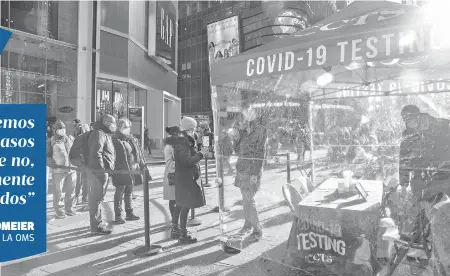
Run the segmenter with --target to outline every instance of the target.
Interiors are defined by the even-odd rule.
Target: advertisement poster
[[[229,18],[209,24],[208,23],[207,30],[208,40],[209,60],[210,64],[220,60],[235,56],[239,54],[239,21],[238,16],[234,16]]]
[[[5,262],[35,255],[46,251],[46,220],[47,216],[46,199],[46,106],[39,104],[2,104],[0,110],[0,145],[1,149],[0,160],[0,253],[0,262]]]

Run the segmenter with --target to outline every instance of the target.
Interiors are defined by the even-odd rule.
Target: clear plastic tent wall
[[[418,268],[431,271],[439,266],[432,245],[439,243],[443,248],[437,249],[443,258],[449,248],[429,231],[431,225],[427,216],[420,217],[423,210],[414,194],[414,181],[442,178],[447,184],[448,176],[428,168],[446,168],[445,161],[449,159],[445,133],[450,119],[450,100],[449,59],[445,54],[435,58],[423,57],[337,66],[323,69],[272,75],[264,78],[235,82],[214,86],[212,94],[214,112],[215,146],[218,177],[221,239],[226,249],[239,249],[242,253],[261,256],[277,268],[304,272],[309,275],[393,275],[406,270],[408,275]],[[426,250],[415,254],[408,245],[420,220],[423,235],[413,242]],[[324,77],[324,73],[332,74],[334,80],[319,87],[317,80]],[[411,129],[420,129],[421,138],[416,137]],[[421,113],[414,118],[415,106]],[[420,164],[413,164],[412,160],[422,160]],[[401,114],[404,107],[411,112]]]

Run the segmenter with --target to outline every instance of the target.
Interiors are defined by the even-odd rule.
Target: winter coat
[[[66,135],[59,139],[55,138],[58,136],[54,135],[52,137],[47,139],[47,165],[52,168],[54,165],[67,166],[72,166],[69,160],[69,153],[74,141],[74,137],[70,135]],[[55,173],[66,173],[71,171],[70,169],[56,168],[52,171]]]
[[[240,188],[247,188],[255,191],[259,190],[261,183],[262,172],[266,146],[267,136],[267,130],[262,126],[258,126],[254,123],[252,123],[252,127],[245,130],[238,130],[238,134],[234,143],[234,149],[238,157],[236,164],[236,170],[237,172],[234,185]]]
[[[98,121],[94,123],[93,128],[94,130],[89,134],[88,143],[89,153],[89,157],[87,161],[87,165],[90,169],[99,170],[103,169],[108,170],[114,170],[115,166],[115,162],[116,156],[115,149],[112,140],[112,134],[110,130],[101,122]]]
[[[174,144],[174,150],[176,181],[176,187],[175,191],[176,205],[186,208],[198,208],[205,205],[205,198],[203,188],[201,184],[201,178],[197,179],[194,179],[194,172],[197,168],[200,172],[199,163],[203,156],[201,153],[197,153],[195,148],[196,142],[193,137],[186,135],[179,137],[174,137],[173,146]]]
[[[113,143],[116,154],[115,165],[115,170],[123,170],[136,171],[141,169],[145,167],[142,153],[136,138],[134,136],[126,137],[121,134],[117,134],[112,137]],[[112,174],[113,186],[134,185],[135,179],[135,175],[129,174]]]
[[[163,188],[163,199],[166,200],[174,200],[176,199],[175,190],[175,185],[170,186],[169,183],[168,178],[168,174],[171,173],[175,173],[175,167],[174,150],[174,146],[176,142],[176,137],[169,137],[164,140],[165,147],[164,148],[164,159],[166,164],[164,173]]]

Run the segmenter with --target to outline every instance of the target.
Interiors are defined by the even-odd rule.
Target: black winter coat
[[[141,169],[145,167],[143,156],[137,140],[135,137],[125,137],[119,133],[112,137],[112,138],[116,153],[115,169],[120,170],[124,170],[135,171]],[[112,174],[113,186],[134,185],[135,179],[136,179],[135,175],[129,174]],[[139,164],[137,168],[135,164]]]
[[[200,172],[199,163],[203,156],[202,154],[197,152],[195,148],[196,144],[194,138],[187,135],[182,136],[184,137],[174,137],[173,143],[175,164],[176,184],[176,205],[185,208],[198,208],[204,206],[206,203],[203,188],[201,184],[201,177],[198,179],[194,179],[194,172],[197,168]]]
[[[95,122],[93,126],[94,130],[89,134],[88,142],[89,152],[89,156],[87,164],[88,168],[102,170],[100,169],[110,170],[114,170],[115,166],[115,160],[116,156],[110,130],[100,122]]]

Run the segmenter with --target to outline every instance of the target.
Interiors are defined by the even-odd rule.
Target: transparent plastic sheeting
[[[396,268],[388,263],[396,256],[392,243],[383,239],[385,233],[395,238],[411,235],[419,211],[407,180],[401,180],[407,186],[399,186],[399,168],[400,146],[406,127],[400,112],[407,105],[416,105],[424,115],[421,123],[426,128],[434,118],[450,119],[450,83],[445,77],[448,67],[446,61],[429,69],[404,65],[423,64],[422,59],[374,64],[364,69],[340,67],[331,68],[334,81],[324,87],[317,87],[316,80],[325,70],[301,72],[215,86],[212,93],[214,112],[219,191],[221,240],[226,247],[240,250],[245,254],[258,255],[286,270],[315,275],[410,275],[411,270],[432,271],[433,256],[428,260],[411,261],[404,257]],[[346,181],[344,175],[350,176],[352,180]]]

